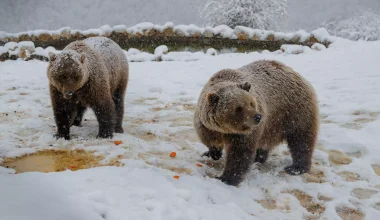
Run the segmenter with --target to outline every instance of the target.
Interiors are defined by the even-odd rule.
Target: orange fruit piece
[[[199,163],[195,164],[199,167],[202,167],[202,164]]]
[[[173,177],[173,178],[178,179],[180,178],[178,177],[180,176],[176,175],[174,176]]]
[[[116,145],[118,145],[122,144],[122,141],[121,140],[116,140],[118,141],[114,141],[115,146]]]
[[[76,169],[78,167],[75,165],[70,166],[71,169]]]
[[[176,152],[171,152],[170,157],[174,157],[172,158],[176,157]]]

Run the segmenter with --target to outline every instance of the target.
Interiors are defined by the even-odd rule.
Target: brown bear
[[[242,180],[253,162],[263,163],[267,160],[269,151],[285,141],[288,145],[293,161],[292,165],[285,168],[286,173],[293,175],[302,174],[310,170],[313,151],[316,143],[319,127],[319,111],[315,92],[311,85],[299,74],[286,65],[276,61],[262,60],[256,61],[237,69],[223,69],[213,75],[206,84],[201,92],[194,116],[194,125],[199,138],[210,150],[202,154],[217,160],[222,156],[222,151],[225,147],[226,155],[226,164],[223,174],[217,178],[227,184],[237,186]]]
[[[103,37],[92,37],[79,41],[75,41],[69,44],[59,54],[49,53],[49,64],[47,70],[47,75],[49,80],[50,94],[54,116],[57,128],[56,138],[70,139],[70,129],[71,125],[80,126],[82,118],[87,107],[93,109],[99,124],[99,130],[97,138],[112,138],[114,133],[123,133],[122,123],[124,112],[124,99],[129,77],[129,67],[127,58],[120,46],[110,39]]]

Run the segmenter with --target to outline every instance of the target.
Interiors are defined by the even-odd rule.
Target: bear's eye
[[[236,111],[237,113],[241,113],[243,111],[243,107],[240,106],[236,108]]]
[[[254,107],[252,102],[250,103],[251,107]]]

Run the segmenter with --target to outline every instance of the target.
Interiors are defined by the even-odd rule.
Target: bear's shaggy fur
[[[103,37],[93,37],[80,41],[76,41],[69,44],[58,54],[49,53],[49,64],[47,70],[47,74],[50,86],[50,95],[58,132],[54,135],[58,138],[70,139],[70,127],[73,125],[80,126],[84,112],[88,106],[93,109],[97,118],[99,125],[99,129],[98,138],[112,138],[114,133],[123,133],[122,123],[124,112],[124,98],[128,82],[129,70],[128,61],[121,48],[113,40]]]
[[[289,67],[277,61],[260,60],[236,69],[223,69],[213,75],[204,87],[200,95],[194,117],[194,125],[199,138],[210,149],[203,155],[218,160],[222,155],[222,149],[226,149],[226,163],[224,173],[217,178],[230,185],[238,185],[241,181],[253,162],[264,163],[267,159],[269,151],[283,142],[287,143],[294,163],[284,169],[287,173],[293,175],[301,174],[310,171],[312,155],[316,143],[319,127],[319,112],[316,95],[311,85],[300,75]]]

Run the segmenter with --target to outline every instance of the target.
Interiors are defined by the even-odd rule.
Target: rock
[[[60,36],[65,39],[70,39],[71,37],[71,31],[68,27],[67,29],[62,30]]]
[[[374,208],[380,211],[380,203],[377,203],[373,205]]]
[[[267,41],[274,41],[275,39],[275,38],[274,34],[269,34],[266,38]]]
[[[300,54],[304,52],[304,47],[301,45],[297,45],[285,44],[283,45],[282,45],[280,49],[286,54]]]
[[[37,36],[37,39],[40,41],[44,42],[52,40],[52,36],[48,33],[41,33],[41,34]]]
[[[218,54],[217,50],[213,48],[209,48],[206,52],[207,55],[216,56]]]
[[[72,35],[73,40],[79,40],[84,39],[84,36],[78,31],[76,32]]]
[[[249,37],[248,34],[247,34],[243,32],[238,32],[240,33],[236,33],[238,39],[241,40],[248,40]]]
[[[19,36],[19,40],[22,41],[33,41],[34,40],[32,36],[30,36],[27,34],[22,34]]]
[[[376,164],[372,164],[372,166],[371,164],[372,168],[377,175],[380,176],[380,165]]]
[[[201,37],[201,34],[197,32],[190,35],[193,36],[191,37],[197,38]]]
[[[330,150],[329,152],[328,150],[329,157],[329,161],[337,165],[346,165],[351,163],[352,161],[352,159],[344,154],[340,151],[334,150]]]
[[[152,37],[155,36],[156,32],[156,30],[154,29],[147,29],[142,32],[144,32],[144,36],[148,37]]]
[[[296,36],[294,37],[290,40],[292,43],[299,43],[300,41],[300,36]]]
[[[319,43],[319,41],[313,36],[311,36],[308,41],[310,43],[314,43],[312,44],[316,43]]]
[[[210,30],[205,30],[204,35],[206,38],[210,38],[214,37],[214,36],[213,32],[209,31]]]
[[[60,39],[60,35],[56,34],[53,34],[52,37],[53,40],[59,40]]]
[[[367,199],[378,193],[378,191],[369,189],[357,188],[355,189],[350,193],[354,196],[360,199]]]
[[[255,41],[261,40],[259,39],[261,38],[257,35],[255,33],[251,39]]]
[[[174,31],[172,27],[167,27],[169,28],[165,28],[163,31],[164,36],[166,37],[170,37],[174,36]]]
[[[314,43],[311,48],[311,49],[319,51],[325,50],[326,48],[326,46],[320,43]]]
[[[179,29],[175,31],[175,35],[181,37],[185,37],[185,33]]]

